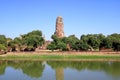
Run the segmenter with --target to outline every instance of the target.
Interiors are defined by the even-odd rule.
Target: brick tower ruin
[[[63,26],[64,28],[63,20],[61,16],[58,16],[56,20],[56,29],[54,34],[59,38],[60,38],[64,37],[64,33]]]

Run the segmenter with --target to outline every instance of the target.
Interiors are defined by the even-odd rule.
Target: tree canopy
[[[53,51],[55,50],[64,51],[69,51],[67,50],[74,51],[99,51],[105,49],[110,49],[112,51],[120,51],[120,34],[114,33],[115,34],[108,35],[106,36],[102,34],[90,34],[84,35],[84,34],[79,37],[81,38],[77,38],[75,35],[71,35],[67,37],[59,38],[55,35],[53,35],[50,37],[54,40],[49,44],[48,44],[46,48]],[[4,53],[8,51],[36,51],[34,50],[38,47],[42,47],[41,46],[46,43],[45,42],[44,38],[42,36],[42,31],[38,30],[34,30],[30,32],[29,32],[26,34],[21,35],[18,37],[13,38],[15,39],[8,38],[7,39],[5,35],[0,35],[0,53]]]
[[[83,51],[99,51],[103,49],[111,49],[111,51],[120,51],[120,34],[115,33],[107,36],[106,36],[102,34],[93,34],[81,35],[80,39],[78,39],[75,35],[71,35],[67,37],[59,38],[55,35],[52,35],[53,42],[52,40],[51,44],[48,45],[47,49],[54,50],[58,50],[56,49],[64,51],[66,50],[70,50]],[[69,45],[69,49],[68,47],[67,45]]]
[[[20,35],[19,37],[15,37],[13,40],[10,38],[6,38],[5,35],[0,35],[0,51],[7,51],[5,50],[10,51],[34,51],[36,47],[37,49],[38,46],[42,46],[45,42],[44,38],[42,36],[42,32],[39,30],[33,30],[33,31],[26,34]]]

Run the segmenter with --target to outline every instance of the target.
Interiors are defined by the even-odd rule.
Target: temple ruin
[[[64,36],[64,32],[63,28],[64,28],[63,20],[61,16],[58,16],[56,20],[56,29],[54,34],[59,38],[65,37]]]

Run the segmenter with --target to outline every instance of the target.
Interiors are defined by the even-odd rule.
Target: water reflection
[[[23,70],[21,71],[25,74],[23,75],[27,75],[33,78],[38,78],[43,75],[42,74],[42,73],[44,69],[45,65],[42,65],[42,62],[36,61],[37,62],[31,61],[1,61],[0,66],[0,75],[5,74],[5,71],[6,69],[9,70],[8,74],[9,73],[11,68],[13,71],[16,70],[20,70],[18,71]],[[11,74],[15,74],[13,73],[11,72]],[[12,69],[13,67],[14,69],[14,70]]]
[[[120,80],[120,62],[99,62],[95,61],[90,62],[82,61],[0,61],[0,80],[8,80],[12,79],[23,80],[74,80],[72,79],[78,80],[83,79],[87,79],[91,78],[93,80],[102,80],[100,79],[109,80]],[[17,77],[15,79],[15,76],[19,76]],[[19,77],[20,79],[17,78]]]
[[[56,70],[56,80],[64,80],[64,68],[60,67],[62,68],[56,68],[55,72]]]
[[[98,61],[94,62],[84,62],[86,61],[81,62],[75,61],[77,62],[67,62],[55,61],[57,62],[52,63],[54,62],[48,62],[49,65],[54,69],[62,67],[62,68],[66,68],[70,67],[68,68],[79,70],[79,71],[87,69],[87,70],[96,71],[103,71],[107,73],[107,74],[111,74],[113,76],[120,76],[120,62],[96,62]]]

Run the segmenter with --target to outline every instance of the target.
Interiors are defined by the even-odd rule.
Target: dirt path
[[[71,51],[66,52],[62,52],[54,51],[56,52],[46,51],[41,51],[39,52],[9,52],[6,54],[0,55],[1,56],[14,55],[29,55],[27,54],[32,55],[36,54],[43,55],[110,55],[115,56],[113,55],[117,56],[116,55],[120,56],[120,52],[69,52]]]

